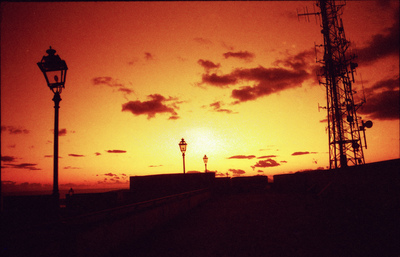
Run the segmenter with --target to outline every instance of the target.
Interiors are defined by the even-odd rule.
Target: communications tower
[[[354,73],[358,65],[355,61],[356,56],[349,51],[350,42],[346,39],[341,17],[345,3],[341,1],[338,5],[334,0],[318,0],[316,5],[320,10],[319,12],[298,14],[299,16],[312,15],[321,17],[321,31],[324,41],[323,45],[324,51],[323,58],[316,61],[322,64],[321,74],[317,74],[320,78],[320,83],[326,87],[327,102],[327,106],[322,108],[327,108],[329,143],[329,169],[344,168],[348,166],[365,164],[363,147],[366,148],[365,129],[372,127],[372,121],[363,122],[357,116],[356,112],[361,105],[365,103],[365,98],[359,104],[355,104],[353,97],[352,83],[354,83]],[[362,131],[364,138],[364,146],[360,135]]]

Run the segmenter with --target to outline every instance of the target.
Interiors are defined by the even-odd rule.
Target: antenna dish
[[[364,125],[366,128],[371,128],[373,126],[373,122],[369,120],[370,121],[365,122]]]

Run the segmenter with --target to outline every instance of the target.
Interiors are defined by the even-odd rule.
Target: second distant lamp
[[[179,144],[180,150],[182,152],[183,160],[183,172],[185,175],[185,154],[187,146],[187,144],[183,138],[182,139]]]
[[[204,154],[203,161],[205,165],[205,173],[207,173],[207,169],[208,157],[205,155]]]

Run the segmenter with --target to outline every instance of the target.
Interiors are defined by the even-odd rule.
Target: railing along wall
[[[210,198],[211,194],[210,189],[201,189],[123,206],[82,215],[67,219],[60,222],[46,224],[39,227],[32,227],[21,230],[8,235],[8,242],[5,246],[4,256],[61,256],[85,256],[100,257],[108,254],[115,249],[122,245],[133,244],[140,237],[150,232],[157,227],[172,219],[181,215]]]

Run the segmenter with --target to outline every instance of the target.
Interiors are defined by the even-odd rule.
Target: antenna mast
[[[341,16],[345,3],[336,4],[334,0],[318,0],[316,4],[319,8],[321,12],[299,14],[299,16],[310,15],[316,15],[321,16],[321,24],[324,43],[324,54],[322,60],[316,61],[322,64],[322,71],[320,83],[326,86],[328,123],[329,145],[329,165],[330,169],[344,168],[350,165],[360,165],[365,163],[360,131],[363,131],[365,139],[365,127],[372,127],[372,121],[365,122],[361,121],[361,126],[359,126],[360,121],[356,113],[358,109],[364,102],[358,104],[354,104],[352,84],[354,81],[354,72],[358,65],[354,61],[356,56],[348,52],[350,42],[346,39]]]

